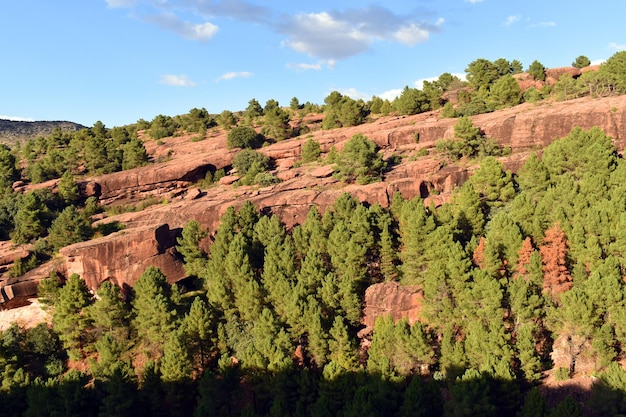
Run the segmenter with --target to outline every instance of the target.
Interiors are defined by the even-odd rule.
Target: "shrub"
[[[555,379],[558,381],[564,381],[570,379],[570,374],[568,369],[564,367],[560,367],[555,370],[554,375]]]
[[[523,97],[524,101],[527,102],[534,103],[543,99],[542,95],[540,91],[533,87],[530,87],[529,89],[524,92]]]
[[[545,80],[546,77],[545,72],[545,68],[541,63],[536,60],[535,59],[530,65],[527,72],[536,80],[541,80],[541,81]]]
[[[239,126],[234,128],[228,133],[227,140],[227,145],[229,149],[236,148],[257,148],[261,146],[264,140],[263,136],[257,133],[252,127],[246,126]]]
[[[453,118],[457,117],[457,113],[456,110],[451,102],[447,102],[443,107],[440,114],[442,118]]]
[[[303,163],[313,162],[318,159],[321,153],[321,148],[319,142],[312,139],[308,139],[303,145],[302,149],[301,158]]]
[[[255,165],[255,169],[263,171],[267,170],[270,165],[270,158],[263,154],[251,149],[243,149],[233,158],[232,165],[237,171],[240,176],[245,176],[251,168]]]
[[[335,171],[337,176],[342,180],[348,182],[352,182],[356,181],[360,184],[366,184],[380,179],[383,171],[386,168],[386,164],[377,150],[376,144],[364,135],[360,134],[356,134],[346,143],[343,149],[339,154],[336,161],[337,166]]]

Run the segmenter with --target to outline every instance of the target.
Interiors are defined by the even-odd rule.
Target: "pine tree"
[[[505,171],[502,163],[493,157],[489,156],[482,161],[479,169],[473,173],[469,180],[477,192],[481,195],[481,199],[486,205],[486,209],[490,209],[493,207],[501,207],[513,199],[516,193],[514,182],[510,171]]]
[[[143,166],[147,164],[149,159],[147,152],[143,143],[138,138],[134,138],[129,141],[123,145],[123,154],[121,166],[122,169],[125,170]]]
[[[74,180],[73,176],[69,170],[66,170],[61,177],[58,184],[58,194],[65,204],[70,205],[76,203],[80,195],[77,183]]]
[[[497,409],[494,403],[494,398],[491,398],[489,384],[486,378],[474,369],[468,369],[462,376],[455,381],[451,383],[449,387],[451,398],[445,405],[445,410],[444,415],[452,417],[469,416],[479,416],[488,417],[497,415]]]
[[[230,282],[232,286],[234,312],[235,310],[243,320],[253,321],[260,315],[264,299],[261,288],[250,263],[248,253],[248,246],[242,233],[238,233],[234,237],[229,247],[227,255],[223,262],[227,278]]]
[[[504,211],[499,211],[493,217],[488,225],[485,240],[482,268],[493,276],[501,278],[507,278],[511,276],[517,264],[517,253],[522,244],[522,236],[519,228],[508,214]]]
[[[305,310],[305,322],[308,335],[307,342],[307,351],[311,356],[314,363],[318,368],[322,368],[326,363],[329,352],[328,341],[329,337],[322,324],[322,312],[318,302],[312,295],[307,298],[307,306]]]
[[[565,234],[557,222],[551,228],[546,231],[543,244],[539,249],[542,259],[544,276],[543,289],[549,296],[555,299],[562,293],[568,290],[572,287],[572,279],[567,266],[567,240]]]
[[[294,282],[296,278],[296,261],[294,249],[290,239],[286,239],[282,241],[279,235],[265,248],[265,256],[262,275],[262,281],[263,287],[267,294],[268,302],[272,304],[276,313],[283,321],[287,323],[293,328],[297,329],[302,318],[300,309],[298,307],[298,302],[300,298],[305,297],[308,290],[303,282],[301,285],[295,285]]]
[[[519,413],[519,417],[542,417],[546,416],[547,409],[547,405],[545,400],[538,387],[533,387],[526,395],[523,406]]]
[[[59,291],[58,299],[54,306],[53,327],[58,334],[64,346],[68,351],[70,357],[79,358],[83,355],[83,351],[90,342],[91,335],[88,331],[91,325],[91,321],[87,313],[87,307],[92,304],[92,299],[88,289],[84,281],[76,274],[72,274],[64,285]]]
[[[306,255],[310,248],[314,248],[319,254],[324,253],[326,249],[327,234],[322,226],[320,214],[316,206],[312,206],[308,212],[305,220],[302,224],[295,227],[292,233],[296,250],[301,257]]]
[[[137,384],[134,375],[129,375],[122,367],[117,367],[104,385],[104,392],[98,415],[100,417],[121,417],[129,415],[137,415],[138,411],[137,406]]]
[[[264,308],[254,324],[251,334],[255,350],[259,353],[262,358],[265,365],[264,368],[272,372],[286,371],[292,363],[291,356],[292,347],[290,339],[269,308]]]
[[[188,312],[183,319],[181,327],[185,334],[185,339],[188,345],[190,355],[193,360],[194,367],[204,370],[208,364],[208,361],[211,355],[216,349],[215,320],[211,311],[208,305],[204,299],[200,297],[196,297],[192,303]]]
[[[165,383],[179,383],[191,379],[191,375],[193,368],[193,362],[186,343],[184,331],[180,328],[168,334],[163,347],[163,355],[160,368],[161,378]]]
[[[75,206],[71,205],[64,209],[54,221],[48,231],[48,241],[54,250],[58,250],[63,247],[72,244],[88,240],[93,236],[94,231],[89,220],[86,216],[79,212]]]
[[[132,304],[135,316],[132,324],[137,331],[140,339],[153,357],[161,357],[162,343],[176,327],[176,312],[174,303],[172,299],[172,289],[165,276],[158,268],[152,266],[147,268],[137,281],[133,287],[135,295]]]
[[[519,170],[517,180],[521,190],[527,193],[534,201],[538,201],[543,195],[549,186],[550,184],[550,174],[547,168],[535,153],[532,153]]]
[[[19,172],[17,168],[16,159],[11,150],[7,145],[1,143],[0,148],[0,195],[2,195],[9,190],[15,180],[19,179]]]
[[[441,389],[436,382],[432,379],[425,381],[419,376],[413,376],[403,394],[403,400],[399,415],[401,417],[438,417],[443,415],[444,400],[441,394]]]
[[[378,251],[380,258],[380,272],[386,281],[393,281],[397,279],[399,275],[399,270],[398,266],[399,262],[398,251],[398,246],[396,237],[393,231],[393,226],[391,217],[386,211],[378,217],[378,226],[380,230],[379,239],[378,238],[379,246]]]
[[[176,250],[182,255],[185,262],[185,271],[188,275],[195,276],[200,276],[203,270],[206,266],[207,255],[199,246],[202,239],[203,239],[207,236],[208,232],[203,230],[199,222],[195,220],[191,220],[185,225],[182,231],[181,237],[177,237],[177,243]]]
[[[600,373],[598,382],[592,386],[592,395],[589,403],[600,415],[620,415],[626,413],[626,372],[618,362],[612,362],[604,372]]]
[[[399,230],[402,247],[402,251],[400,255],[402,262],[401,270],[403,283],[418,284],[422,282],[422,275],[427,265],[427,249],[431,244],[431,237],[436,225],[433,217],[426,209],[421,199],[417,198],[403,203],[399,216]]]
[[[480,196],[471,183],[467,182],[459,188],[453,198],[454,224],[459,239],[464,243],[469,242],[472,238],[483,234],[485,223],[485,217],[482,208],[482,204],[480,200]]]
[[[356,349],[353,340],[349,337],[348,329],[343,318],[337,315],[334,320],[333,325],[329,332],[330,338],[328,342],[329,346],[329,352],[328,359],[333,362],[336,366],[345,371],[353,371],[356,365]]]
[[[17,244],[27,243],[43,235],[46,230],[43,219],[48,214],[48,210],[39,196],[39,195],[33,192],[29,192],[24,195],[14,218],[14,229],[11,235],[11,240]]]
[[[537,381],[541,376],[541,368],[542,370],[541,360],[536,349],[537,341],[534,334],[537,332],[537,325],[531,322],[527,322],[518,326],[517,330],[515,347],[517,352],[517,356],[520,363],[520,368],[524,375],[526,381]]]
[[[120,288],[108,281],[104,281],[97,291],[97,299],[89,308],[87,312],[92,322],[95,337],[97,338],[105,334],[114,336],[117,341],[124,341],[128,338],[130,313],[129,308],[122,296]]]
[[[582,417],[583,415],[579,405],[571,396],[567,396],[567,397],[556,405],[547,415],[549,417]]]

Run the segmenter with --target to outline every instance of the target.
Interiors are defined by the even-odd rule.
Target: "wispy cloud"
[[[610,50],[621,51],[626,50],[626,45],[622,44],[619,44],[614,42],[610,42],[608,46]]]
[[[254,75],[253,74],[253,73],[245,71],[241,71],[243,72],[229,72],[222,75],[215,80],[218,81],[224,81],[231,80],[237,78],[248,78]]]
[[[188,76],[184,75],[173,75],[164,75],[160,77],[159,83],[171,86],[184,87],[193,87],[197,84],[191,80]]]
[[[208,19],[218,17],[225,17],[238,20],[252,22],[270,24],[272,20],[272,12],[270,8],[247,1],[243,0],[223,0],[220,2],[201,0],[188,0],[183,3],[192,10]]]
[[[4,115],[0,115],[0,120],[20,121],[32,122],[35,121],[34,119],[30,118],[15,116]]]
[[[286,67],[298,71],[317,70],[321,70],[323,68],[321,63],[312,64],[306,63],[288,63],[287,62]]]
[[[180,19],[178,16],[170,12],[165,12],[163,13],[151,15],[146,17],[146,20],[159,26],[165,29],[170,30],[178,34],[187,39],[205,42],[211,39],[218,30],[218,27],[210,22],[198,23],[194,23]]]
[[[468,2],[474,4],[482,2],[484,0],[465,0],[465,2]]]
[[[514,24],[520,21],[522,16],[518,14],[519,15],[511,15],[507,17],[504,23],[505,26],[509,26]]]

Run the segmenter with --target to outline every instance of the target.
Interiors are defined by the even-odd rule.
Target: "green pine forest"
[[[480,166],[443,206],[426,206],[420,198],[406,199],[397,192],[389,208],[362,203],[345,193],[324,213],[312,206],[304,222],[288,230],[278,218],[247,203],[224,214],[214,234],[192,220],[183,229],[176,248],[190,278],[172,286],[159,268],[149,267],[132,288],[119,288],[105,281],[94,295],[77,274],[61,280],[54,272],[40,283],[39,298],[52,319],[28,330],[15,325],[0,334],[0,416],[547,416],[626,415],[626,372],[620,364],[626,355],[626,164],[609,136],[599,129],[575,129],[528,159],[515,175],[496,158],[506,152],[474,130],[468,116],[536,99],[566,100],[575,88],[559,89],[559,83],[541,92],[510,94],[512,74],[521,71],[521,62],[477,60],[468,66],[466,83],[445,74],[423,90],[407,89],[393,104],[375,98],[365,104],[331,92],[323,106],[302,105],[294,98],[288,110],[269,102],[264,109],[253,99],[240,115],[226,111],[214,117],[203,109],[109,130],[100,123],[76,133],[61,133],[0,149],[0,232],[15,243],[35,243],[32,258],[13,266],[14,277],[50,258],[64,245],[111,233],[116,226],[93,228],[89,217],[103,209],[95,199],[81,200],[76,178],[87,174],[113,172],[153,163],[137,133],[142,132],[159,141],[182,129],[203,136],[209,129],[228,128],[230,147],[252,148],[293,136],[284,123],[300,112],[325,111],[323,129],[366,123],[369,116],[386,112],[410,114],[436,109],[460,119],[455,128],[456,141],[438,144],[436,151],[450,163],[471,161]],[[418,287],[423,296],[421,318],[413,323],[380,315],[370,335],[359,337],[365,289],[385,281]],[[341,181],[365,183],[380,180],[393,161],[382,159],[369,139],[357,134],[343,150],[327,155]],[[578,85],[578,96],[626,93],[626,52],[620,52],[593,72],[597,85],[582,87],[592,76],[562,82]],[[244,148],[241,152],[242,184],[271,183],[270,164]],[[547,374],[558,382],[587,376],[595,382],[584,400],[541,385]],[[14,181],[38,182],[60,177],[57,192],[44,189],[23,194],[10,189]],[[318,144],[306,143],[302,163],[314,163],[321,158]],[[453,106],[443,98],[456,82],[467,96]],[[545,69],[536,61],[528,69],[539,78]],[[551,352],[567,350],[567,362],[552,356]],[[245,127],[262,125],[252,133]]]

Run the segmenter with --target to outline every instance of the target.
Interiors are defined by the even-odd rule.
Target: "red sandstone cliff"
[[[222,168],[228,169],[235,151],[227,150],[223,133],[198,142],[191,142],[189,137],[167,138],[162,146],[148,140],[145,145],[152,157],[166,161],[141,168],[87,179],[80,185],[85,195],[97,195],[103,204],[139,201],[147,196],[156,196],[169,203],[150,207],[140,212],[123,214],[105,219],[99,222],[119,221],[127,229],[114,234],[61,249],[61,269],[68,274],[75,272],[84,277],[90,287],[94,288],[106,279],[121,285],[132,285],[147,266],[154,265],[163,269],[171,282],[185,277],[182,265],[174,253],[175,237],[187,221],[195,219],[214,232],[220,217],[229,206],[239,206],[248,199],[259,208],[279,216],[289,226],[301,222],[312,205],[317,205],[323,212],[342,192],[349,192],[360,200],[387,206],[395,192],[401,192],[407,199],[419,195],[438,204],[446,199],[452,190],[467,179],[475,167],[464,165],[445,165],[434,156],[410,159],[421,148],[432,149],[439,138],[452,138],[455,119],[442,119],[436,111],[408,117],[385,117],[364,125],[349,128],[313,132],[303,137],[272,144],[259,150],[273,158],[276,163],[275,174],[284,181],[271,187],[233,187],[226,177],[223,182],[203,191],[190,186],[211,171]],[[626,137],[626,95],[599,99],[586,98],[562,102],[542,102],[536,105],[530,103],[488,114],[472,117],[473,123],[484,131],[486,135],[511,148],[513,153],[502,161],[513,171],[521,165],[529,153],[541,149],[556,138],[564,136],[577,126],[587,129],[597,125],[614,138],[618,150],[624,150]],[[314,164],[293,169],[293,164],[298,158],[303,144],[310,136],[321,143],[323,151],[327,151],[334,145],[340,149],[345,141],[357,133],[363,133],[376,142],[387,156],[396,154],[405,158],[385,174],[384,182],[362,186],[341,184],[332,177],[330,169]],[[9,298],[19,288],[21,295],[36,287],[25,282],[37,282],[37,271],[33,271],[29,281],[0,279],[1,294]],[[48,273],[41,267],[39,279]]]

